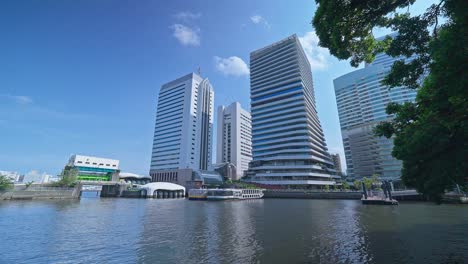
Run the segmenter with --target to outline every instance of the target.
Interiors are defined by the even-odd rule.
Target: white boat
[[[258,199],[262,198],[264,194],[262,189],[208,189],[207,192],[207,200],[233,200],[254,199]]]

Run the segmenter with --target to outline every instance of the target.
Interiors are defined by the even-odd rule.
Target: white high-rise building
[[[217,116],[217,164],[229,162],[236,166],[236,180],[240,179],[243,175],[244,171],[247,171],[249,163],[252,159],[251,132],[251,116],[249,112],[243,109],[242,110],[240,103],[236,102],[228,106],[219,106]]]
[[[214,93],[213,88],[209,81],[194,73],[189,74],[163,85],[159,92],[156,122],[155,127],[150,173],[154,180],[159,179],[159,174],[179,169],[208,170],[212,162],[212,148]],[[176,177],[176,172],[169,177]]]
[[[317,113],[310,64],[296,35],[287,38],[255,51],[250,54],[250,74],[251,98],[253,160],[249,169],[248,175],[251,181],[264,184],[288,186],[302,188],[315,188],[327,185],[334,185],[336,179],[341,178],[337,174],[327,148],[323,132]]]

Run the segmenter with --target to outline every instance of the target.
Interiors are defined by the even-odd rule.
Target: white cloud
[[[249,75],[249,68],[245,62],[240,58],[236,56],[232,56],[228,58],[223,58],[215,56],[214,58],[216,70],[217,70],[227,76],[231,75],[232,76],[244,76]]]
[[[191,46],[199,46],[200,44],[200,37],[199,32],[201,31],[197,28],[192,28],[185,26],[181,24],[174,24],[169,28],[173,29],[173,36],[179,40],[179,41],[182,45]]]
[[[329,63],[328,59],[331,57],[328,49],[318,46],[319,39],[315,32],[316,31],[311,31],[304,34],[305,35],[299,38],[304,50],[311,65],[312,70],[322,70],[327,68]]]
[[[4,94],[0,94],[0,98],[6,98],[7,100],[11,100],[19,104],[29,104],[33,102],[32,98],[28,96],[20,96]]]
[[[258,24],[261,22],[263,18],[259,15],[253,15],[255,16],[251,16],[250,19],[251,19],[253,23]]]
[[[188,20],[192,20],[199,19],[201,17],[201,13],[193,13],[189,11],[182,11],[184,12],[180,12],[174,15],[175,18],[181,20],[187,21]]]
[[[267,20],[260,15],[254,15],[250,17],[250,20],[255,24],[263,24],[268,28],[270,28],[270,25]]]

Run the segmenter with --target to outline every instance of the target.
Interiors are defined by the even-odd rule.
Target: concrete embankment
[[[359,200],[362,196],[362,192],[348,191],[328,191],[330,192],[322,191],[296,190],[264,190],[264,198],[285,198],[308,199],[336,199],[355,200]],[[423,196],[414,191],[397,191],[393,193],[393,198],[400,201],[426,201]],[[379,194],[378,192],[374,192],[375,195],[383,196],[383,194]]]
[[[22,200],[45,199],[80,199],[80,192],[81,188],[56,187],[34,186],[27,187],[25,186],[15,186],[15,188],[8,191],[0,192],[0,200]]]
[[[362,194],[359,192],[324,192],[302,191],[295,191],[297,190],[289,191],[283,190],[279,191],[275,190],[264,190],[264,198],[286,198],[309,199],[349,199],[354,200],[361,199]]]

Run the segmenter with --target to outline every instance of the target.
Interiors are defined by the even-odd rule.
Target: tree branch
[[[437,38],[437,31],[438,21],[438,17],[440,12],[440,8],[443,2],[444,4],[445,0],[441,0],[437,6],[436,5],[435,14],[435,23],[433,31],[433,35],[436,40]]]

